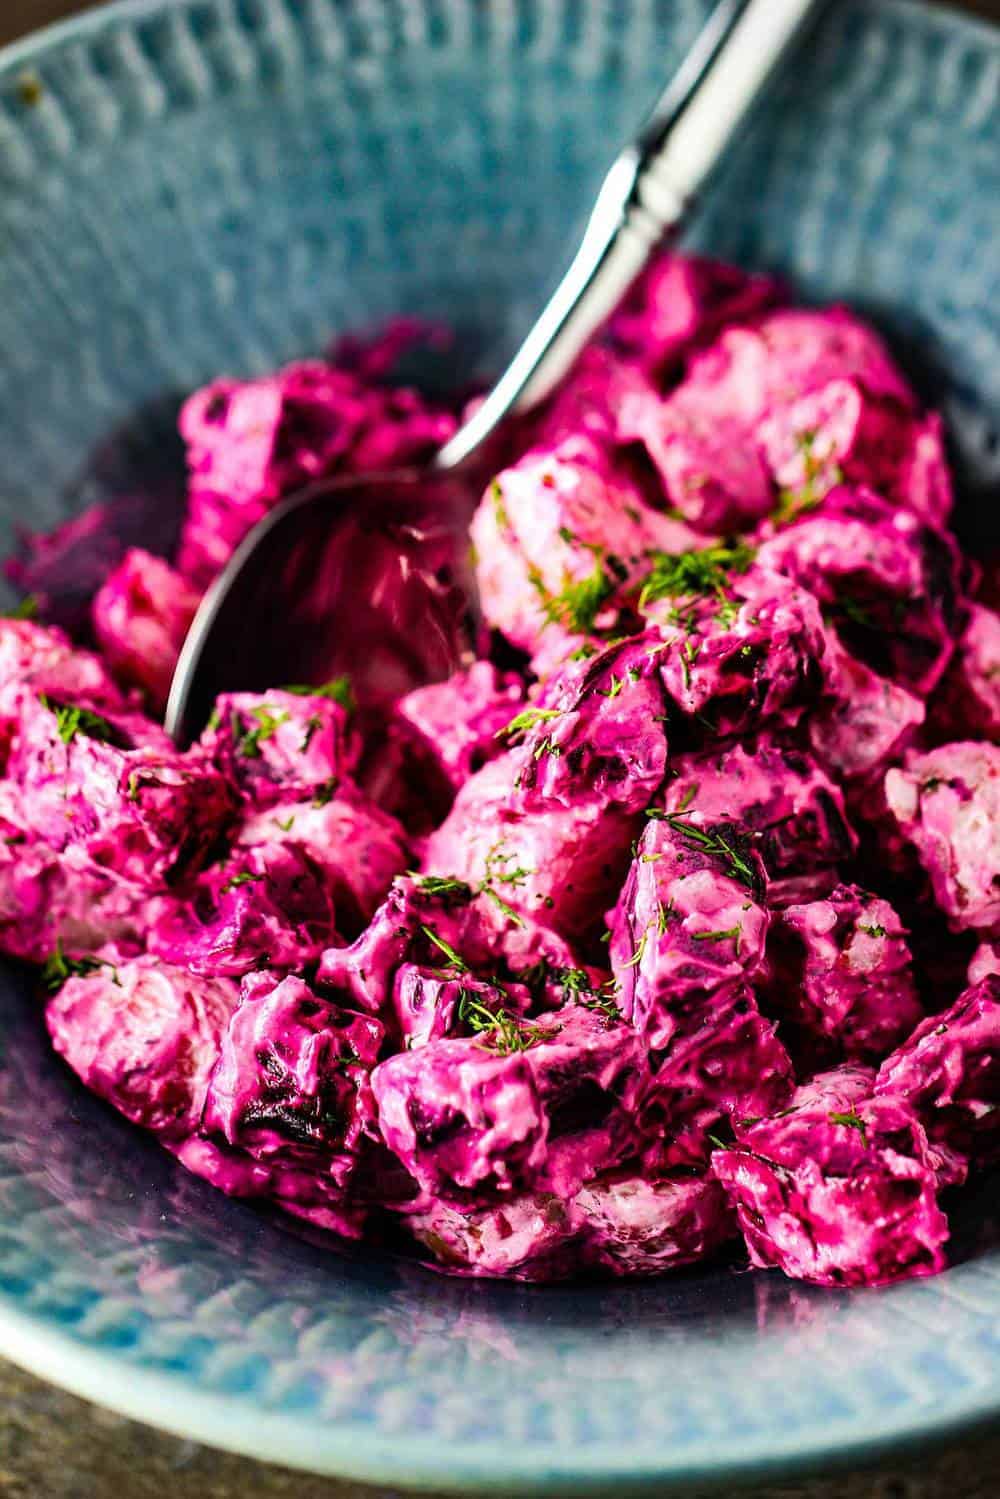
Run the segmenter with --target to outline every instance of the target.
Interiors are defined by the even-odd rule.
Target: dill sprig
[[[441,897],[453,897],[457,901],[466,902],[471,901],[475,893],[469,883],[452,876],[420,875],[417,871],[407,871],[408,877],[414,879],[422,891],[430,896]]]
[[[539,724],[549,722],[562,716],[560,710],[531,707],[520,712],[505,726],[496,732],[495,738],[505,738],[512,744],[522,739]]]
[[[760,874],[749,857],[745,839],[734,826],[718,825],[707,828],[693,824],[680,815],[666,813],[656,809],[649,809],[645,815],[665,822],[686,841],[689,847],[702,851],[723,862],[727,873],[758,897],[762,892]]]
[[[263,873],[254,873],[250,871],[243,871],[234,875],[220,887],[220,893],[228,893],[234,890],[252,883],[256,883],[264,881],[266,877]]]
[[[523,916],[494,888],[497,883],[507,885],[514,889],[520,888],[534,871],[522,866],[508,867],[515,854],[502,852],[504,845],[501,841],[491,847],[485,858],[484,877],[475,893],[484,895],[491,900],[508,920],[519,926],[524,927]]]
[[[260,745],[274,736],[279,727],[290,720],[290,714],[285,710],[275,710],[274,705],[262,704],[251,709],[251,715],[256,721],[256,725],[245,729],[235,714],[233,725],[236,752],[247,758],[259,758],[261,754]]]
[[[701,941],[710,941],[715,942],[734,939],[738,942],[741,932],[741,928],[738,924],[728,929],[696,932],[691,934],[692,940]]]
[[[841,1112],[830,1112],[827,1117],[830,1124],[851,1128],[858,1132],[861,1138],[863,1146],[867,1149],[868,1145],[868,1137],[866,1124],[853,1106],[849,1111]]]
[[[347,675],[340,675],[320,685],[298,684],[286,685],[279,690],[296,696],[324,698],[339,703],[350,716],[356,709],[357,705],[350,679]]]
[[[55,715],[58,736],[68,746],[79,733],[98,742],[115,743],[119,736],[113,725],[105,718],[89,709],[78,705],[61,702],[43,693],[38,696],[42,706]]]
[[[551,1039],[557,1032],[552,1029],[546,1029],[537,1022],[522,1020],[499,1005],[494,1011],[464,988],[460,991],[457,1013],[458,1020],[469,1027],[475,1035],[489,1038],[488,1042],[480,1042],[483,1048],[501,1056],[505,1056],[525,1051],[547,1039]]]
[[[448,961],[448,965],[457,972],[468,972],[468,965],[458,952],[428,924],[422,924],[420,929],[427,940],[443,954]]]
[[[755,556],[755,549],[740,540],[674,554],[656,551],[650,554],[652,569],[643,584],[639,600],[639,608],[662,598],[714,596],[722,603],[731,603],[728,585],[731,574],[745,572]]]
[[[39,618],[41,607],[41,602],[37,594],[28,594],[20,600],[18,604],[9,610],[5,611],[2,616],[14,620],[25,620],[32,621]]]
[[[778,503],[772,518],[777,526],[785,526],[795,521],[802,515],[817,508],[832,488],[844,482],[844,475],[839,465],[832,465],[829,471],[829,482],[822,486],[819,482],[823,473],[823,461],[815,456],[814,447],[817,431],[805,431],[798,435],[797,443],[803,455],[804,479],[801,485],[782,489],[779,493]]]
[[[70,977],[76,976],[85,977],[105,967],[111,968],[114,973],[114,965],[107,960],[103,960],[88,955],[75,959],[64,954],[61,939],[56,942],[54,950],[47,959],[41,970],[41,984],[48,993],[56,993]]]
[[[628,570],[622,560],[598,544],[585,543],[586,549],[593,553],[594,561],[591,571],[578,579],[564,571],[562,588],[554,594],[547,586],[537,566],[529,567],[528,577],[539,597],[547,619],[562,626],[572,633],[586,635],[593,631],[597,617],[627,578]],[[574,538],[562,532],[564,540]]]

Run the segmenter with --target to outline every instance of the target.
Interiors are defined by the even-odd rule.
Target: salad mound
[[[450,1273],[526,1279],[657,1275],[722,1252],[823,1286],[877,1285],[946,1266],[951,1200],[971,1175],[1000,1161],[1000,623],[948,529],[952,490],[938,416],[924,410],[878,335],[846,309],[795,309],[775,280],[669,254],[654,263],[545,409],[510,433],[469,528],[485,627],[456,674],[361,713],[350,679],[221,696],[200,741],[181,753],[159,725],[176,657],[201,595],[254,523],[292,489],[315,478],[421,462],[454,430],[459,416],[391,383],[391,366],[414,327],[252,380],[221,379],[191,397],[180,416],[191,480],[177,557],[113,554],[77,640],[55,624],[59,602],[43,593],[0,622],[0,952],[38,965],[51,1042],[86,1085],[224,1192],[270,1202],[328,1231],[399,1247]],[[32,539],[35,581],[68,537]]]

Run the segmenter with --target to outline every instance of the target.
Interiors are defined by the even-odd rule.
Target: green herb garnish
[[[545,1029],[536,1022],[521,1020],[501,1007],[493,1011],[467,990],[461,989],[456,1017],[477,1035],[490,1037],[489,1044],[481,1043],[485,1049],[502,1056],[524,1051],[553,1037],[558,1032],[553,1029]]]
[[[489,490],[494,512],[495,520],[499,530],[510,530],[510,520],[505,504],[503,488],[499,480],[495,478],[490,483]]]
[[[829,480],[822,488],[819,482],[823,473],[823,461],[817,458],[814,452],[814,445],[817,435],[817,431],[806,431],[798,435],[797,442],[803,454],[805,476],[801,485],[781,490],[773,518],[776,525],[781,526],[789,524],[818,506],[833,487],[844,482],[843,470],[838,465],[833,465],[829,470]]]
[[[593,631],[597,617],[629,575],[624,562],[613,554],[606,554],[604,548],[596,544],[585,544],[594,557],[594,565],[589,573],[577,579],[565,572],[560,592],[554,593],[548,589],[537,566],[529,567],[528,576],[539,597],[548,620],[559,624],[574,634],[588,634]]]
[[[693,781],[684,794],[676,809],[676,815],[682,814],[688,810],[692,803],[698,791],[698,783]]]
[[[304,726],[304,733],[302,741],[300,745],[300,753],[306,753],[308,750],[315,735],[322,727],[322,719],[317,715],[313,715],[306,722]]]
[[[429,875],[423,877],[415,871],[407,871],[408,876],[416,881],[422,891],[432,896],[452,896],[463,902],[470,901],[474,895],[472,887],[466,882],[454,877]]]
[[[444,939],[437,934],[432,927],[426,924],[422,924],[420,929],[423,934],[448,960],[449,965],[458,972],[468,972],[468,965],[458,952]]]
[[[4,612],[4,617],[14,620],[35,620],[40,616],[41,602],[37,594],[28,594],[13,608]]]
[[[524,737],[539,724],[549,722],[562,716],[560,710],[536,708],[528,708],[518,713],[508,724],[498,731],[494,737],[507,739],[511,744]]]
[[[831,1124],[852,1128],[858,1132],[861,1138],[863,1146],[867,1149],[868,1143],[867,1128],[865,1122],[853,1107],[848,1112],[830,1112],[827,1117]]]
[[[357,705],[350,679],[347,675],[340,675],[320,685],[298,684],[285,685],[280,690],[293,695],[323,698],[337,702],[351,715],[356,709]]]
[[[728,587],[731,573],[744,573],[754,558],[755,550],[743,542],[737,541],[675,554],[660,552],[650,553],[652,568],[642,587],[639,600],[640,609],[659,599],[681,597],[716,596],[720,603],[731,602]]]
[[[884,926],[880,924],[868,925],[859,924],[858,929],[861,932],[874,938],[880,938],[886,936],[886,930]]]
[[[729,929],[697,932],[691,934],[692,940],[701,941],[718,941],[734,939],[738,941],[741,933],[741,927],[737,925]]]
[[[248,758],[259,758],[261,753],[260,745],[273,737],[280,726],[289,721],[291,715],[283,710],[274,711],[273,705],[262,704],[251,709],[251,715],[257,721],[255,727],[244,729],[240,728],[235,748],[238,753]],[[234,733],[239,726],[238,721],[234,721]]]
[[[624,965],[627,968],[638,966],[642,961],[648,941],[649,933],[649,927],[643,933],[631,957]]]
[[[221,886],[220,893],[227,893],[246,885],[263,881],[267,877],[263,874],[243,871],[234,875]]]
[[[690,823],[677,814],[669,814],[650,808],[645,815],[664,821],[687,842],[689,847],[701,850],[725,864],[726,872],[756,895],[761,894],[761,880],[759,874],[747,854],[744,840],[735,828],[728,829],[720,825],[712,828],[704,828]]]
[[[57,992],[69,978],[74,976],[85,977],[105,967],[114,967],[106,960],[101,960],[88,955],[77,959],[65,956],[61,940],[57,940],[53,953],[48,957],[41,971],[41,982],[44,989],[50,993]]]
[[[54,714],[59,738],[68,746],[79,733],[98,742],[114,743],[119,737],[114,727],[108,720],[88,709],[77,705],[60,702],[43,693],[38,696],[41,705]]]

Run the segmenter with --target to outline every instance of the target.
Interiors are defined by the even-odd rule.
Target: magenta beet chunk
[[[486,1030],[472,1040],[437,1040],[390,1058],[375,1069],[373,1084],[383,1138],[415,1179],[429,1193],[462,1203],[488,1199],[494,1194],[546,1188],[565,1195],[601,1169],[620,1160],[635,1142],[633,1113],[646,1079],[644,1050],[635,1032],[603,1013],[572,1005],[530,1021],[511,1020],[507,1031]]]
[[[48,1004],[46,1020],[54,1046],[88,1087],[133,1121],[170,1139],[181,1139],[198,1126],[211,1072],[219,1055],[223,1034],[238,1001],[238,989],[226,979],[201,977],[147,956],[117,961],[112,949],[89,974],[70,977]]]
[[[829,1286],[878,1285],[905,1278],[935,1273],[944,1268],[948,1223],[938,1204],[935,1165],[924,1131],[910,1107],[896,1098],[860,1101],[848,1111],[799,1110],[782,1117],[766,1119],[742,1132],[737,1147],[715,1151],[711,1166],[734,1204],[754,1266],[781,1268],[790,1277]]]
[[[904,1099],[912,1106],[932,1139],[978,1165],[1000,1157],[1000,977],[991,974],[963,992],[950,1008],[921,1022],[912,1035],[884,1060],[879,1070],[875,1091],[879,1096]]]

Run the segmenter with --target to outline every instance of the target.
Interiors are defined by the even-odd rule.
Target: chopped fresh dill
[[[741,927],[737,925],[728,929],[722,930],[702,931],[691,934],[692,940],[713,942],[734,939],[738,942],[741,932]]]
[[[79,733],[98,742],[114,743],[118,736],[113,725],[106,719],[87,708],[58,701],[43,693],[39,695],[40,704],[55,715],[58,737],[68,746]]]
[[[867,925],[859,924],[858,929],[861,932],[874,938],[880,938],[886,936],[886,930],[884,926],[880,924]]]
[[[574,634],[591,634],[601,611],[622,585],[629,574],[625,564],[613,554],[605,554],[604,548],[597,544],[584,544],[594,557],[594,564],[590,572],[577,579],[565,571],[561,590],[555,594],[548,588],[537,566],[529,566],[528,575],[549,621],[559,624]]]
[[[415,871],[407,871],[408,877],[414,879],[424,893],[433,896],[452,896],[462,902],[471,901],[474,895],[472,887],[466,882],[452,876],[421,875]]]
[[[804,479],[800,485],[782,489],[779,493],[778,503],[772,518],[777,526],[788,525],[804,514],[817,508],[830,490],[844,481],[844,475],[839,465],[832,465],[828,472],[828,481],[824,484],[820,482],[823,476],[823,461],[815,455],[814,446],[818,433],[813,429],[798,434],[797,443],[803,455]]]
[[[533,750],[532,758],[537,761],[547,754],[554,758],[558,758],[562,752],[562,748],[552,738],[550,734],[540,740]]]
[[[339,703],[350,716],[356,709],[357,705],[349,676],[339,675],[320,685],[298,684],[285,685],[280,690],[296,696],[324,698]]]
[[[316,788],[312,801],[313,807],[320,808],[329,804],[336,792],[338,785],[338,778],[332,777]]]
[[[694,800],[698,790],[698,782],[692,782],[684,794],[676,809],[676,815],[682,814],[688,810]]]
[[[41,973],[41,984],[48,993],[56,993],[69,978],[74,976],[85,977],[105,967],[114,968],[110,962],[87,955],[77,959],[65,955],[61,940],[57,940],[54,950],[43,966]]]
[[[239,727],[239,734],[235,747],[237,752],[247,758],[260,758],[260,745],[274,736],[280,726],[289,721],[291,715],[285,710],[274,710],[273,705],[261,704],[251,709],[251,715],[256,721],[256,727],[244,728],[238,724],[238,719],[234,723],[234,734]]]
[[[692,597],[715,595],[721,603],[729,601],[728,587],[731,574],[746,572],[756,551],[744,542],[735,541],[675,554],[656,551],[650,554],[652,567],[640,590],[639,607],[643,608],[650,603],[663,598]]]
[[[686,841],[689,847],[701,850],[723,862],[727,873],[756,895],[762,894],[760,876],[749,856],[742,837],[735,828],[719,825],[709,828],[694,825],[677,814],[669,814],[657,809],[648,809],[646,815],[665,822]]]
[[[500,1006],[493,1011],[463,987],[459,995],[457,1018],[478,1036],[489,1036],[489,1043],[481,1043],[486,1050],[504,1056],[527,1050],[557,1033],[553,1030],[545,1030],[537,1022],[523,1021]]]
[[[41,602],[37,594],[28,594],[14,607],[4,613],[4,617],[14,620],[36,620],[40,615]]]
[[[532,707],[521,711],[505,726],[496,733],[495,738],[506,738],[509,742],[514,743],[526,735],[539,724],[549,722],[562,716],[560,710],[537,708]]]
[[[489,488],[490,497],[492,502],[495,520],[499,530],[511,530],[509,515],[506,509],[503,488],[498,478],[494,478],[491,482]]]
[[[295,815],[291,814],[284,820],[278,818],[274,818],[275,825],[282,831],[287,833],[291,830],[295,822]]]
[[[300,747],[300,753],[304,753],[308,750],[315,735],[322,727],[322,719],[317,715],[313,715],[305,722],[303,738]]]
[[[827,1117],[831,1124],[852,1128],[858,1132],[861,1138],[863,1146],[867,1149],[868,1143],[867,1128],[865,1122],[853,1107],[848,1112],[830,1112]]]
[[[449,965],[458,972],[468,972],[468,966],[459,953],[444,939],[437,934],[432,927],[426,924],[422,924],[420,929],[423,934],[448,960]]]
[[[613,699],[619,695],[623,690],[625,685],[625,679],[616,677],[613,673],[610,679],[609,687],[606,690],[602,689],[598,689],[598,694],[609,699]]]
[[[234,875],[221,886],[221,893],[226,893],[247,885],[264,881],[266,877],[263,873],[254,873],[250,871],[243,871]]]
[[[518,912],[490,885],[484,884],[481,888],[482,894],[493,902],[507,919],[517,926],[521,927],[525,925],[523,916]]]
[[[497,882],[519,887],[536,871],[519,865],[512,869],[506,867],[515,856],[514,853],[503,853],[504,843],[500,841],[492,846],[485,858],[486,880],[491,883]],[[504,869],[499,869],[497,865],[504,865]]]
[[[644,956],[649,936],[649,926],[643,933],[631,957],[624,965],[627,968],[638,966],[641,963]]]
[[[618,1020],[622,1018],[620,1009],[612,993],[597,993],[578,1000],[584,1007],[596,1012],[611,1020]]]
[[[579,1000],[582,994],[590,989],[590,980],[585,970],[569,967],[553,969],[551,976],[560,986],[563,1003],[570,1003]]]

